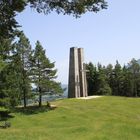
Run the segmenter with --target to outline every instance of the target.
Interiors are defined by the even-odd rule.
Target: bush
[[[10,98],[5,97],[7,98],[1,98],[0,101],[0,106],[9,107],[10,106],[9,99]]]
[[[5,118],[9,116],[10,110],[3,107],[0,107],[0,119],[1,119]]]
[[[97,92],[98,95],[111,95],[112,94],[112,90],[111,89],[108,85],[104,85],[104,86],[100,88]]]

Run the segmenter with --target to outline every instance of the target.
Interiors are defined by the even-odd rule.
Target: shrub
[[[9,116],[10,110],[3,107],[0,107],[0,119],[1,119],[5,118]]]

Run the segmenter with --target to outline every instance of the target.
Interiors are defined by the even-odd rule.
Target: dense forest
[[[87,74],[88,92],[89,95],[108,95],[121,96],[136,97],[140,97],[140,65],[137,60],[133,59],[126,65],[122,66],[121,66],[117,60],[115,65],[116,66],[114,66],[110,64],[106,66],[102,66],[99,62],[97,66],[93,65],[93,63],[89,62],[91,63],[86,64],[86,67],[88,71]]]

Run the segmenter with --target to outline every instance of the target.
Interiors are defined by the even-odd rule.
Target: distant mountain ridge
[[[140,66],[140,59],[137,60],[137,61]]]
[[[61,87],[66,90],[64,91],[63,96],[67,97],[68,95],[68,85],[66,84],[62,84]]]

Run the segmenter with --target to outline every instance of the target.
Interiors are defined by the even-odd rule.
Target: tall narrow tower
[[[84,57],[83,48],[79,48],[73,47],[74,48],[70,48],[70,53],[69,70],[69,79],[68,92],[68,96],[69,98],[86,97],[87,95],[87,85],[86,76],[86,72],[84,64]]]

